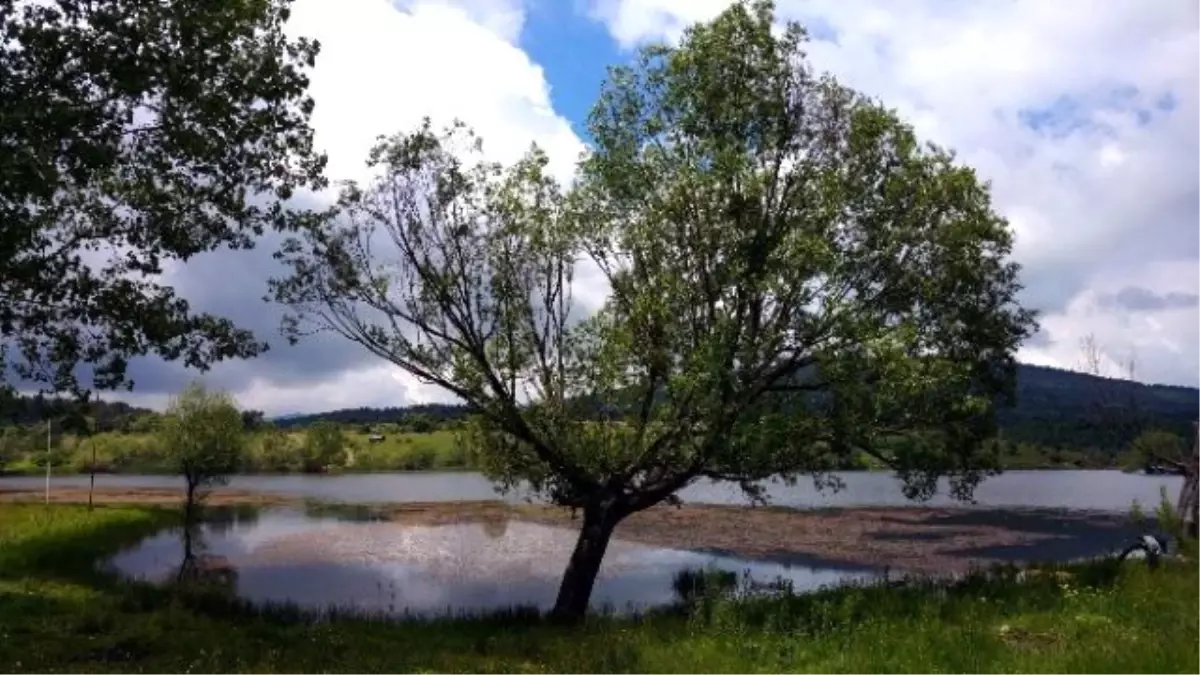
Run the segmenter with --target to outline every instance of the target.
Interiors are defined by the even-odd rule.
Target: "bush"
[[[294,447],[287,434],[279,431],[271,431],[263,436],[257,456],[255,468],[260,471],[276,473],[289,473],[301,469],[301,459],[298,448]]]
[[[735,572],[713,568],[705,569],[684,569],[677,572],[674,576],[672,582],[672,588],[677,598],[684,603],[690,603],[702,598],[716,598],[726,596],[737,590],[738,576]]]
[[[457,442],[453,442],[444,453],[442,458],[444,466],[448,468],[464,468],[470,466],[472,459],[469,451],[465,445]]]
[[[346,454],[345,450],[346,440],[342,429],[336,424],[329,422],[317,422],[309,427],[306,434],[302,460],[302,468],[307,473],[320,473],[332,468],[344,467],[346,462]]]
[[[435,465],[437,458],[437,453],[433,448],[425,445],[418,444],[414,444],[412,448],[405,454],[401,462],[401,469],[411,471],[419,471],[432,469]]]

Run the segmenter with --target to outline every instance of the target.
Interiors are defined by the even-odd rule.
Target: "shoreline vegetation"
[[[460,439],[458,430],[453,427],[424,431],[367,430],[357,426],[336,426],[341,443],[320,462],[312,460],[305,428],[247,430],[247,452],[239,473],[249,475],[276,475],[306,473],[374,473],[481,470],[480,462]],[[51,434],[51,447],[47,452],[45,427],[0,429],[0,476],[40,475],[45,473],[47,457],[56,475],[96,475],[170,475],[178,472],[154,431],[100,433],[89,436],[73,434]],[[1128,470],[1139,465],[1137,452],[1101,454],[1067,450],[1051,450],[1028,444],[1001,444],[1000,465],[1003,470]],[[884,466],[864,455],[837,468],[848,472],[886,470]],[[326,423],[322,428],[328,430],[333,423]]]
[[[1168,560],[1158,568],[1106,559],[1084,563],[1037,566],[1038,574],[1017,575],[1012,567],[974,573],[957,580],[849,584],[812,593],[766,597],[709,595],[634,617],[591,615],[580,625],[562,626],[531,611],[519,609],[471,617],[431,619],[387,619],[336,612],[320,615],[287,605],[253,606],[233,596],[230,588],[214,580],[155,585],[123,579],[97,566],[98,561],[146,536],[179,523],[179,511],[145,504],[101,504],[90,512],[80,505],[0,503],[0,634],[18,639],[0,639],[0,668],[9,671],[294,672],[1197,672],[1197,560]],[[425,518],[434,512],[404,508]]]

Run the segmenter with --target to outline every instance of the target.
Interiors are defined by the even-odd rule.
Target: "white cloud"
[[[965,4],[933,0],[836,2],[832,0],[778,0],[778,15],[809,24],[816,39],[807,49],[814,65],[899,111],[926,138],[953,148],[992,185],[996,205],[1011,221],[1017,234],[1016,257],[1026,267],[1027,303],[1046,311],[1042,322],[1055,344],[1050,349],[1026,349],[1021,356],[1059,367],[1077,366],[1078,336],[1092,329],[1103,344],[1138,346],[1142,380],[1196,384],[1196,311],[1175,309],[1171,315],[1124,317],[1119,309],[1094,306],[1106,283],[1119,279],[1142,279],[1152,292],[1197,291],[1198,146],[1197,93],[1200,6],[1187,0],[1113,0],[1103,3],[1033,0],[979,0]],[[592,0],[590,11],[626,49],[649,40],[676,40],[689,23],[710,19],[730,4],[727,0]],[[1171,357],[1177,347],[1184,360]]]
[[[556,176],[567,177],[582,147],[567,121],[553,111],[542,69],[514,44],[523,17],[518,0],[405,0],[394,5],[386,0],[298,0],[287,28],[290,34],[315,38],[322,44],[309,89],[316,103],[312,121],[318,146],[329,155],[328,174],[332,179],[364,178],[366,154],[379,135],[411,130],[427,115],[439,126],[459,117],[483,137],[485,151],[493,160],[514,161],[536,140],[551,156]]]
[[[1081,342],[1090,335],[1094,336],[1101,353],[1105,373],[1111,376],[1122,375],[1130,358],[1136,362],[1136,377],[1169,382],[1192,382],[1200,367],[1196,345],[1200,343],[1200,312],[1195,304],[1146,311],[1133,307],[1115,307],[1105,299],[1131,288],[1153,289],[1160,294],[1195,294],[1200,265],[1194,260],[1149,264],[1111,274],[1099,275],[1088,280],[1085,290],[1076,295],[1062,312],[1049,315],[1042,320],[1042,328],[1051,342],[1046,345],[1030,345],[1020,354],[1024,361],[1044,365],[1078,367],[1082,365]]]
[[[402,401],[404,405],[451,401],[439,388],[420,383],[394,366],[380,365],[377,360],[366,367],[344,370],[327,379],[301,386],[280,386],[262,379],[256,379],[240,390],[231,392],[241,408],[265,411],[269,415],[291,413],[313,413],[344,408],[396,406]],[[119,399],[136,406],[162,410],[170,403],[170,393],[141,393],[136,388],[133,392],[116,394],[101,394],[102,400]],[[206,380],[204,374],[191,374],[201,380]]]
[[[583,147],[567,121],[553,111],[544,74],[515,44],[525,17],[520,0],[353,0],[297,0],[287,28],[290,35],[319,39],[322,48],[311,76],[310,92],[316,103],[312,121],[318,147],[329,155],[328,174],[332,180],[366,178],[365,156],[378,136],[411,130],[426,115],[439,125],[461,118],[481,135],[488,158],[506,162],[516,160],[535,141],[550,155],[554,174],[566,179]],[[452,400],[437,387],[422,384],[383,361],[373,361],[368,368],[343,372],[335,378],[314,385],[288,386],[260,378],[235,393],[242,405],[274,414],[370,405],[377,406]],[[164,397],[133,397],[157,407]],[[229,363],[217,368],[237,368],[241,364]]]

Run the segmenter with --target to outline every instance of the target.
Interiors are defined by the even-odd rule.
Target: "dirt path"
[[[972,565],[1039,560],[1061,560],[1104,553],[1123,546],[1132,535],[1127,520],[1119,515],[1042,509],[878,508],[804,510],[710,505],[687,505],[680,508],[661,506],[633,515],[617,528],[616,538],[659,546],[709,552],[781,563],[853,569],[883,568],[912,573],[966,572]],[[208,497],[211,505],[291,505],[316,511],[354,508],[398,523],[428,525],[515,520],[565,527],[578,526],[566,510],[542,506],[509,504],[493,501],[408,503],[351,507],[343,505],[315,506],[293,496],[218,488]],[[178,504],[181,496],[176,490],[144,488],[126,489],[96,489],[96,503],[164,505]],[[63,488],[52,491],[52,502],[87,502],[87,489]],[[0,490],[0,501],[41,501],[43,493],[36,490]]]

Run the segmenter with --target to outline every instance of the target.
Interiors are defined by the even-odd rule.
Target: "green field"
[[[474,619],[397,622],[344,617],[319,622],[292,608],[255,609],[234,601],[217,585],[206,591],[162,588],[120,580],[94,569],[96,559],[174,520],[172,511],[114,506],[89,513],[84,507],[0,504],[0,671],[315,672],[713,672],[1197,672],[1198,580],[1195,558],[1152,570],[1137,562],[1122,566],[1109,562],[1063,567],[1025,583],[995,576],[952,587],[929,585],[909,588],[857,587],[783,598],[702,603],[691,611],[666,611],[638,619],[591,618],[582,626],[552,625],[528,613],[515,612]]]
[[[472,459],[459,442],[455,430],[441,430],[421,433],[411,432],[385,433],[381,442],[371,442],[369,434],[348,429],[344,431],[346,463],[331,469],[337,471],[400,471],[455,470],[475,468]],[[155,434],[108,432],[87,438],[65,435],[55,438],[50,455],[55,471],[61,473],[87,473],[93,461],[93,443],[95,447],[95,464],[97,473],[167,473],[173,470]],[[248,432],[248,451],[243,471],[250,473],[283,473],[300,471],[301,449],[305,441],[305,430],[267,430]],[[0,470],[20,474],[45,472],[46,451],[43,445],[7,453],[8,461],[0,464]],[[265,441],[276,438],[274,445]]]

